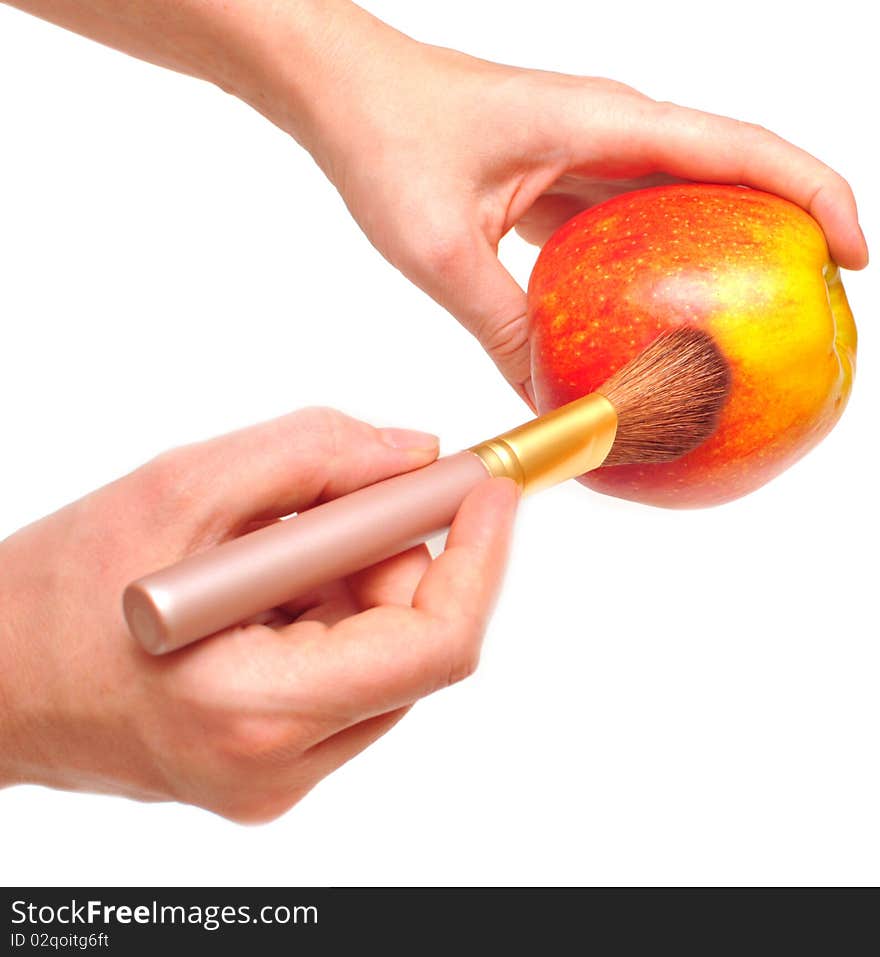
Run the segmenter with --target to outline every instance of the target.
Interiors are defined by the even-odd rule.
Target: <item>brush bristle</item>
[[[700,445],[716,431],[719,415],[730,389],[730,372],[728,364],[710,335],[693,327],[681,327],[660,336],[596,390],[614,405],[618,418],[618,426],[614,446],[602,466],[643,463],[660,463],[675,460]]]

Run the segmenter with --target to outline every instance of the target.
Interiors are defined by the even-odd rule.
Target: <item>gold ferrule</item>
[[[493,477],[507,477],[513,479],[525,493],[536,491],[575,477],[600,466],[611,450],[617,430],[617,416],[612,404],[601,394],[593,393],[550,412],[501,435],[468,449],[480,458]]]

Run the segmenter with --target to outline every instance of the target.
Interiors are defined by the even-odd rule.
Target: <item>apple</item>
[[[711,333],[730,365],[732,386],[715,433],[699,447],[672,463],[604,467],[580,478],[588,487],[616,496],[665,507],[699,507],[723,503],[752,491],[783,471],[819,442],[840,418],[851,389],[856,351],[856,329],[836,264],[830,259],[824,235],[815,220],[801,208],[777,196],[738,186],[681,183],[623,194],[579,214],[559,229],[543,247],[530,278],[528,296],[532,352],[532,375],[537,407],[542,413],[592,391],[664,331],[687,324]]]

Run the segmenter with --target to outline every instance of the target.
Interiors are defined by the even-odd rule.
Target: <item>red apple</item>
[[[529,313],[532,326],[533,383],[539,410],[544,412],[592,391],[664,331],[684,324],[698,327],[712,334],[730,365],[732,384],[716,433],[694,451],[671,463],[605,467],[580,479],[592,488],[624,498],[669,507],[696,507],[722,503],[754,490],[795,462],[827,434],[841,415],[851,388],[856,350],[856,330],[836,264],[830,259],[823,233],[812,217],[799,207],[774,195],[735,186],[685,184],[659,187],[621,195],[574,217],[550,238],[538,258],[529,283]]]

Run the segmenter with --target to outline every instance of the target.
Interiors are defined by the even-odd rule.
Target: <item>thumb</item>
[[[482,234],[477,233],[444,246],[443,253],[436,262],[429,263],[425,281],[420,284],[434,299],[456,317],[479,341],[507,380],[531,403],[529,334],[527,316],[526,294],[498,259],[497,251]]]

